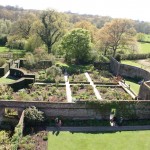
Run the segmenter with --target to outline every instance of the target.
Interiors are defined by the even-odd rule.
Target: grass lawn
[[[129,79],[125,79],[126,84],[130,85],[131,90],[134,92],[136,92],[134,93],[138,95],[140,86],[138,83],[133,81]]]
[[[150,71],[150,59],[144,59],[142,60],[122,60],[121,63],[124,64],[125,64],[138,67],[148,71]]]
[[[10,50],[9,48],[5,47],[0,47],[0,53],[3,52],[1,53],[9,52],[13,52],[13,54],[21,54],[25,52],[25,50],[12,49]]]
[[[138,42],[139,49],[139,53],[143,54],[150,53],[150,43],[146,43]]]
[[[6,84],[14,82],[15,80],[7,78],[0,78],[0,84]]]
[[[141,68],[145,67],[141,64],[140,64],[133,60],[121,60],[121,63],[124,64],[125,64],[138,67],[140,68],[143,67]]]
[[[149,134],[150,136],[150,131],[122,131],[124,132],[105,133],[73,133],[73,134],[69,132],[60,132],[57,136],[52,134],[52,132],[49,132],[48,137],[48,150],[93,150],[149,150],[150,146],[150,139]]]

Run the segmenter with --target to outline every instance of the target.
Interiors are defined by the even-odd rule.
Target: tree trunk
[[[116,54],[116,50],[117,49],[113,48],[113,58]]]
[[[52,53],[51,52],[52,47],[51,46],[47,46],[48,48],[48,54]]]

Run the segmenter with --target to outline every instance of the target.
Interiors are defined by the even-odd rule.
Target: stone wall
[[[116,75],[120,75],[126,77],[135,78],[144,79],[146,81],[150,80],[150,72],[147,71],[143,69],[137,67],[124,64],[119,63],[118,61],[113,58],[111,58],[110,64],[110,68],[113,74]]]
[[[6,63],[1,67],[0,68],[0,77],[4,76],[9,70],[9,65],[10,64]]]
[[[138,95],[140,99],[146,100],[150,100],[150,81],[146,81],[148,82],[145,82],[140,86],[139,95]]]
[[[30,84],[34,83],[34,78],[22,78],[12,83],[8,84],[14,91],[17,91],[24,88],[28,88]]]
[[[150,101],[143,101],[145,100],[141,101],[101,101],[97,103],[94,104],[86,102],[74,103],[57,103],[41,102],[37,102],[17,101],[0,101],[0,108],[2,108],[6,107],[19,109],[19,111],[23,110],[28,107],[33,106],[37,107],[40,110],[44,112],[48,117],[52,117],[61,116],[67,118],[81,118],[79,119],[86,118],[92,118],[105,119],[109,119],[110,115],[111,109],[116,109],[117,112],[119,116],[123,116],[123,118],[128,119],[150,119]]]

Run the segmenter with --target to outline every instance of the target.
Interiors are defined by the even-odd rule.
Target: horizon
[[[147,5],[148,1],[148,0],[139,1],[133,0],[128,0],[120,2],[119,0],[114,0],[113,2],[110,0],[101,1],[95,0],[90,1],[80,0],[71,0],[73,1],[67,0],[45,0],[45,2],[41,1],[43,0],[38,0],[38,2],[36,2],[32,0],[8,0],[6,1],[0,0],[0,5],[5,6],[9,5],[10,6],[18,6],[19,8],[28,9],[39,10],[54,9],[61,12],[68,12],[80,14],[104,16],[108,16],[114,18],[124,18],[128,19],[137,20],[141,21],[150,22],[150,19],[148,15],[148,11],[145,11],[149,9],[149,5]]]

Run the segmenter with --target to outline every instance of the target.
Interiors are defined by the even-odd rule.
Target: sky
[[[150,23],[149,8],[150,0],[0,0],[0,5],[7,6],[5,5],[17,6],[21,7],[25,9],[36,9],[40,10],[49,9],[54,9],[58,11],[64,12],[65,11],[70,11],[74,13],[85,14],[90,14],[104,16],[109,16],[115,18],[126,18],[143,21],[149,21]]]

